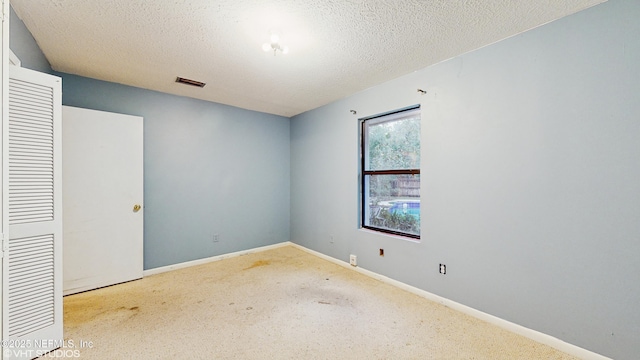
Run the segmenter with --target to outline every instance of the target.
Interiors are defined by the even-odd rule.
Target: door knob
[[[138,212],[141,208],[141,205],[137,204],[135,206],[134,204],[133,210],[134,212]]]

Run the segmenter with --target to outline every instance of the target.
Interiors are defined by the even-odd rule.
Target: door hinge
[[[0,233],[1,240],[2,242],[2,246],[1,251],[0,258],[3,258],[5,253],[8,251],[8,242],[4,233]]]

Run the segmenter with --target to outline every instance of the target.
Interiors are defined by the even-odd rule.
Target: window
[[[408,109],[363,119],[361,125],[361,137],[362,141],[361,154],[362,160],[361,169],[362,227],[388,233],[420,239],[420,110],[418,106]]]

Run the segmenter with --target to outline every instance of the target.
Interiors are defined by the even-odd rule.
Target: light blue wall
[[[427,68],[300,115],[291,119],[291,241],[345,261],[351,253],[357,255],[359,266],[615,359],[636,359],[640,353],[640,41],[640,2],[633,0],[611,0],[606,3],[492,45]],[[422,107],[422,241],[403,240],[358,229],[358,118],[420,103]],[[447,275],[438,274],[438,263],[447,264]],[[417,94],[417,88],[427,89],[427,95]],[[385,257],[377,255],[380,248],[385,248]]]
[[[10,9],[10,48],[21,61],[21,66],[27,68],[46,73],[51,72],[51,66],[29,31],[24,24],[18,17],[12,7]]]
[[[189,98],[175,96],[68,74],[57,74],[63,76],[63,104],[73,106],[143,116],[144,120],[144,194],[145,198],[144,253],[144,268],[148,269],[282,242],[289,241],[289,168],[289,119],[282,117]],[[212,241],[215,234],[219,234],[219,242]]]
[[[63,104],[73,106],[140,116],[144,117],[144,268],[148,269],[288,241],[289,233],[290,186],[289,119],[273,115],[91,79],[69,74],[52,72],[63,79]],[[46,59],[24,25],[12,11],[10,39],[11,48],[20,58],[24,67],[51,72],[43,66]],[[215,234],[219,235],[217,243],[212,240]]]

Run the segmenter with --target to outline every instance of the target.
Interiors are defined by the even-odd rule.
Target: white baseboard
[[[509,331],[554,348],[563,352],[585,360],[612,360],[612,359],[577,346],[563,341],[552,336],[525,327],[497,317],[426,291],[387,277],[359,267],[351,266],[348,262],[340,260],[334,258],[291,242],[290,245],[308,253],[324,259],[341,266],[351,269],[368,276],[417,295],[463,313],[487,322]]]
[[[260,252],[290,245],[293,243],[287,242],[283,242],[277,244],[260,247],[216,256],[186,262],[170,265],[151,269],[142,271],[144,277],[170,271],[213,262],[244,255]]]

